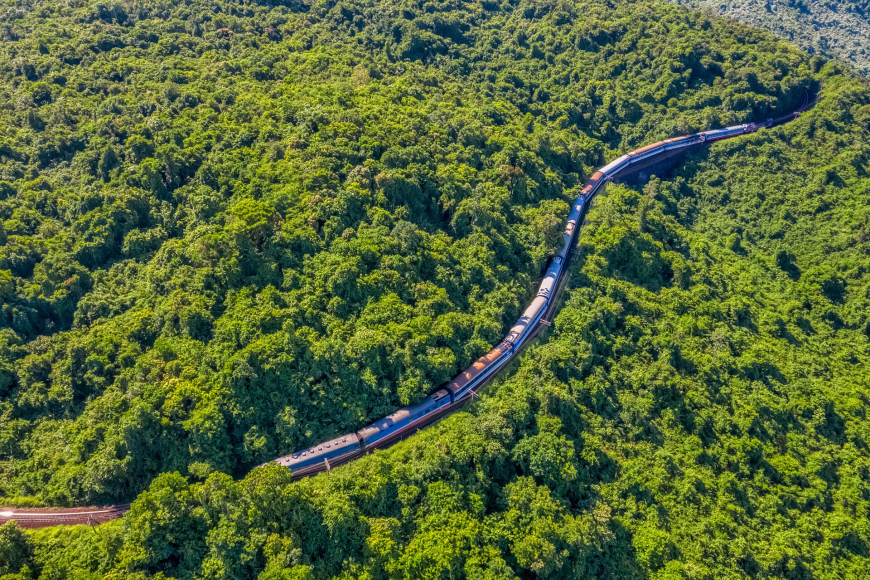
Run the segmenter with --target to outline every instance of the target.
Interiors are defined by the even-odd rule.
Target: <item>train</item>
[[[601,186],[647,161],[654,162],[671,151],[682,150],[757,131],[761,127],[771,127],[787,123],[815,105],[818,95],[808,95],[799,110],[775,120],[768,119],[760,125],[749,123],[662,141],[641,148],[620,157],[594,173],[584,185],[571,208],[564,231],[564,242],[560,252],[552,258],[534,300],[500,343],[450,382],[431,394],[418,404],[402,408],[392,414],[357,431],[268,462],[291,468],[293,480],[314,475],[355,459],[375,449],[386,447],[441,418],[466,402],[517,355],[521,347],[531,339],[544,318],[553,314],[582,218]],[[61,524],[93,524],[119,517],[129,510],[129,504],[92,509],[0,511],[0,524],[13,519],[23,526],[35,528]]]
[[[563,233],[564,237],[562,248],[550,261],[536,295],[531,303],[501,342],[448,383],[415,405],[403,407],[392,414],[357,431],[276,459],[271,462],[290,468],[295,479],[330,470],[336,466],[350,461],[375,449],[386,447],[443,417],[467,402],[500,370],[506,366],[535,333],[544,316],[558,300],[557,296],[583,217],[591,202],[602,186],[644,162],[652,162],[668,153],[755,132],[762,127],[771,127],[795,118],[800,112],[776,120],[768,119],[760,124],[748,123],[656,142],[621,156],[595,172],[584,185],[571,207]]]

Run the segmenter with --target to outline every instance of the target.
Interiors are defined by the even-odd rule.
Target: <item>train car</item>
[[[562,250],[558,253],[556,257],[565,260],[573,242],[575,233],[577,230],[586,200],[586,196],[581,193],[576,199],[567,219],[565,229],[563,233],[563,237],[564,241]]]
[[[696,134],[687,136],[658,142],[628,153],[631,165],[656,156],[668,151],[684,148],[704,142],[707,138],[701,134]]]
[[[606,177],[610,178],[614,177],[631,165],[656,156],[666,151],[683,148],[706,141],[706,136],[699,134],[695,134],[688,136],[657,142],[633,151],[618,158],[600,170]]]
[[[627,155],[623,155],[605,166],[599,170],[603,175],[607,177],[611,177],[617,173],[622,169],[629,163],[631,158]]]
[[[716,141],[733,137],[739,135],[756,132],[757,126],[753,123],[748,123],[715,130],[707,131],[703,133],[706,137],[708,141]]]
[[[548,268],[543,280],[538,290],[537,296],[549,299],[552,293],[555,288],[561,274],[563,262],[559,256],[556,256],[551,264]]]
[[[451,393],[446,389],[440,389],[417,404],[402,408],[390,415],[357,431],[355,435],[362,441],[363,447],[367,449],[378,443],[383,439],[426,417],[431,413],[439,410],[451,402]]]
[[[533,329],[543,315],[548,302],[548,298],[541,296],[536,296],[520,318],[511,329],[506,339],[517,347],[523,344],[530,330]]]
[[[273,460],[274,463],[296,470],[322,463],[361,449],[361,441],[355,433],[351,433],[292,454]]]
[[[448,384],[444,388],[450,392],[453,402],[457,402],[473,388],[499,368],[504,361],[509,358],[514,349],[514,345],[510,342],[505,340],[480,358]]]
[[[631,163],[635,163],[661,153],[665,150],[666,143],[664,141],[660,141],[633,151],[627,154],[631,159]]]
[[[684,137],[681,137],[665,140],[663,147],[665,151],[668,151],[685,147],[690,144],[688,135]]]
[[[679,149],[703,143],[707,140],[707,136],[703,132],[690,135],[666,140],[663,150],[668,151]]]
[[[731,136],[731,135],[727,133],[725,129],[718,129],[704,132],[703,134],[706,138],[706,141],[711,142],[727,138]]]
[[[596,171],[585,184],[581,192],[586,198],[587,200],[591,198],[597,190],[600,185],[606,178],[604,174],[600,171]]]

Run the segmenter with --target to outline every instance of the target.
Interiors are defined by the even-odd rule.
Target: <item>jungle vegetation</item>
[[[866,75],[870,72],[870,2],[866,0],[851,1],[847,0],[827,0],[822,2],[807,0],[670,0],[687,7],[708,11],[732,18],[751,25],[765,28],[813,53],[838,58],[854,66],[856,70]]]
[[[0,504],[83,505],[134,500],[126,518],[101,526],[22,531],[13,524],[0,528],[0,578],[614,578],[860,578],[870,564],[870,428],[867,418],[870,344],[870,86],[764,32],[657,1],[509,2],[271,2],[8,3],[2,64],[3,372],[0,387]],[[561,230],[568,202],[594,167],[645,142],[791,111],[821,85],[817,108],[789,125],[716,145],[687,159],[676,174],[635,186],[609,185],[587,218],[567,299],[551,330],[477,403],[399,445],[318,477],[291,484],[289,470],[257,463],[364,425],[447,380],[500,338],[528,299]]]

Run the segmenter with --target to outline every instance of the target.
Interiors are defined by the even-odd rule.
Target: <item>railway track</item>
[[[352,461],[377,449],[388,448],[467,404],[519,355],[554,317],[566,286],[570,264],[583,218],[595,196],[608,182],[620,180],[664,160],[680,156],[714,142],[744,135],[790,122],[815,105],[818,96],[807,93],[801,107],[792,113],[776,119],[768,119],[760,124],[752,123],[694,134],[651,144],[619,157],[593,174],[576,200],[567,222],[563,250],[552,261],[536,298],[502,343],[481,358],[452,381],[415,406],[405,408],[358,431],[273,461],[291,468],[295,479],[311,476]],[[59,525],[95,525],[120,517],[130,509],[130,503],[103,507],[55,509],[47,508],[16,509],[0,507],[0,524],[14,520],[24,528],[37,528]]]
[[[84,508],[28,508],[22,509],[0,508],[0,525],[15,520],[22,528],[38,528],[59,525],[96,525],[120,517],[130,509],[130,504],[120,504],[111,506]]]

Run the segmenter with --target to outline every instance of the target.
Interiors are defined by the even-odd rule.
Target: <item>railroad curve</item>
[[[808,92],[801,107],[794,112],[777,119],[768,119],[761,124],[750,123],[692,134],[651,144],[623,155],[595,172],[586,183],[572,205],[563,235],[563,248],[551,261],[535,298],[503,340],[445,386],[441,387],[418,404],[402,408],[392,414],[357,431],[271,461],[292,469],[294,480],[320,473],[354,460],[374,450],[388,447],[464,406],[521,352],[544,327],[549,326],[568,278],[565,274],[568,270],[582,220],[593,199],[607,182],[624,181],[631,175],[642,174],[643,170],[683,156],[693,150],[715,142],[748,134],[787,123],[815,105],[817,93],[811,97]],[[23,527],[36,528],[57,525],[98,524],[121,516],[129,510],[129,503],[97,508],[73,508],[65,509],[35,508],[18,510],[0,507],[0,525],[13,519]]]

